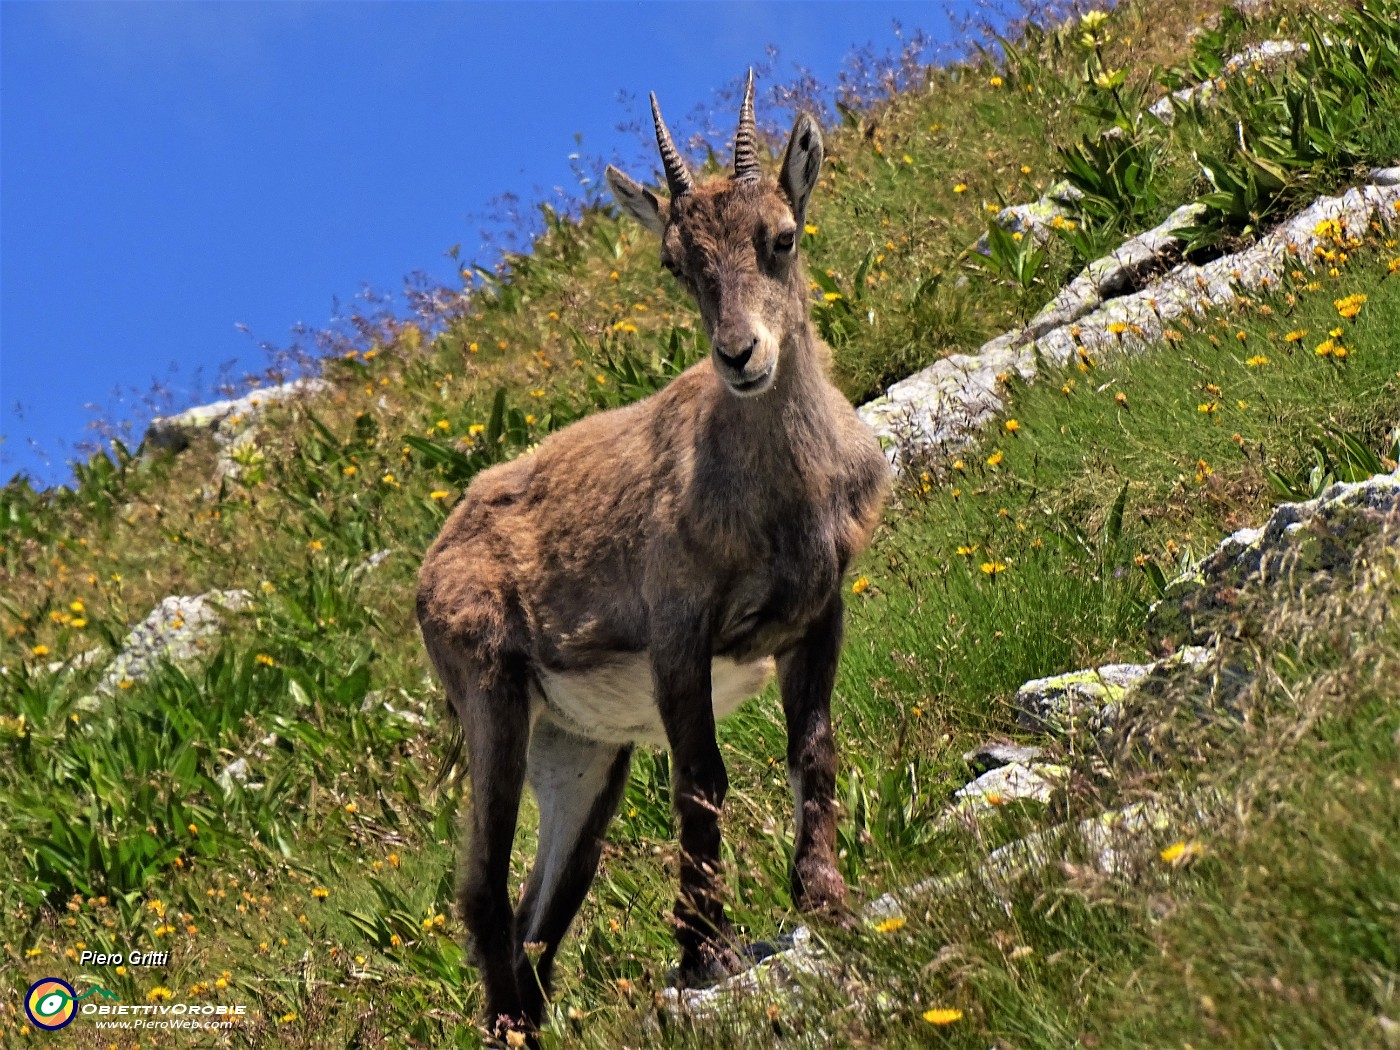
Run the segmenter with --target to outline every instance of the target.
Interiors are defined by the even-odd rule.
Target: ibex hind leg
[[[503,660],[494,666],[487,665],[478,654],[465,654],[455,647],[438,645],[428,636],[428,649],[446,690],[448,699],[462,726],[467,755],[470,796],[463,820],[468,837],[459,863],[458,908],[471,940],[471,953],[483,983],[488,1030],[498,1036],[512,1030],[532,1030],[533,1022],[526,1014],[514,967],[517,941],[508,884],[511,854],[525,777],[530,730],[527,668],[523,660]]]
[[[555,956],[594,879],[601,856],[606,830],[626,787],[632,746],[588,740],[567,731],[544,714],[537,720],[529,747],[528,778],[540,806],[540,825],[537,852],[522,902],[515,916],[517,938],[516,976],[527,1016],[538,1025],[544,1011]]]

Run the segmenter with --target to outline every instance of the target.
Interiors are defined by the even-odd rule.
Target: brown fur
[[[825,375],[829,352],[808,321],[807,278],[796,251],[775,252],[773,239],[799,221],[807,198],[787,184],[723,180],[696,187],[667,206],[637,188],[663,221],[662,258],[696,299],[715,353],[642,402],[589,417],[544,440],[534,452],[479,474],[422,563],[417,607],[425,641],[465,732],[474,793],[470,852],[464,865],[462,907],[485,981],[489,1016],[528,1030],[539,1024],[549,965],[531,973],[519,946],[540,914],[511,916],[504,883],[541,671],[584,672],[627,654],[650,653],[657,702],[673,754],[684,861],[677,912],[684,978],[734,965],[723,939],[717,814],[727,783],[715,741],[708,689],[711,659],[777,657],[790,738],[789,765],[799,789],[799,835],[794,890],[803,905],[839,908],[846,892],[835,867],[834,755],[828,705],[840,642],[841,579],[853,556],[867,546],[888,490],[888,466],[871,432]],[[584,837],[570,893],[581,900],[597,862],[595,849],[626,779],[625,747]],[[776,365],[769,385],[756,395],[736,389]],[[548,949],[549,960],[573,913],[569,910]],[[587,727],[573,726],[585,748]]]

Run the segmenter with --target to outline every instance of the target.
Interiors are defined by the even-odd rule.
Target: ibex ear
[[[788,199],[799,227],[804,223],[807,204],[818,177],[823,158],[823,146],[820,130],[808,114],[800,114],[795,122],[783,156],[779,177],[780,187]]]
[[[621,171],[610,165],[605,170],[605,178],[617,202],[624,211],[659,236],[664,232],[666,221],[665,206],[655,195]]]

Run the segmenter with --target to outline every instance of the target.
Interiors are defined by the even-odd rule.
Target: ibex
[[[797,117],[775,183],[760,173],[750,73],[735,141],[733,174],[696,185],[651,98],[652,115],[670,197],[665,201],[611,166],[605,176],[620,208],[661,237],[661,262],[697,302],[712,353],[648,399],[581,420],[542,441],[534,452],[478,474],[425,557],[416,607],[426,646],[462,727],[470,781],[469,838],[460,869],[459,904],[484,986],[488,1023],[497,1034],[536,1031],[542,1020],[555,955],[596,873],[606,829],[625,789],[634,743],[661,743],[670,748],[681,854],[676,923],[682,984],[701,983],[738,968],[721,901],[720,812],[728,784],[715,723],[761,689],[776,668],[788,737],[787,766],[796,806],[792,893],[801,909],[843,912],[846,892],[836,858],[835,755],[830,703],[843,635],[842,578],[852,558],[868,544],[889,489],[889,469],[874,436],[825,374],[830,353],[809,322],[809,283],[797,249],[824,152],[819,129],[807,115]],[[512,909],[507,873],[525,779],[539,800],[538,851],[518,908]]]

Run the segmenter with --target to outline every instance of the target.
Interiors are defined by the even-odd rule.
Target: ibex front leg
[[[787,766],[795,803],[795,845],[791,887],[794,901],[802,911],[844,912],[847,890],[836,864],[836,807],[835,798],[836,754],[830,714],[830,701],[843,638],[843,604],[839,593],[835,595],[799,643],[778,658],[779,681],[788,735]]]
[[[652,658],[658,705],[672,755],[674,803],[678,819],[680,847],[680,890],[675,911],[677,937],[681,952],[679,983],[683,986],[701,985],[738,968],[738,960],[728,946],[722,894],[720,811],[729,783],[716,740],[712,701],[708,633],[702,630],[677,630],[653,641]]]

